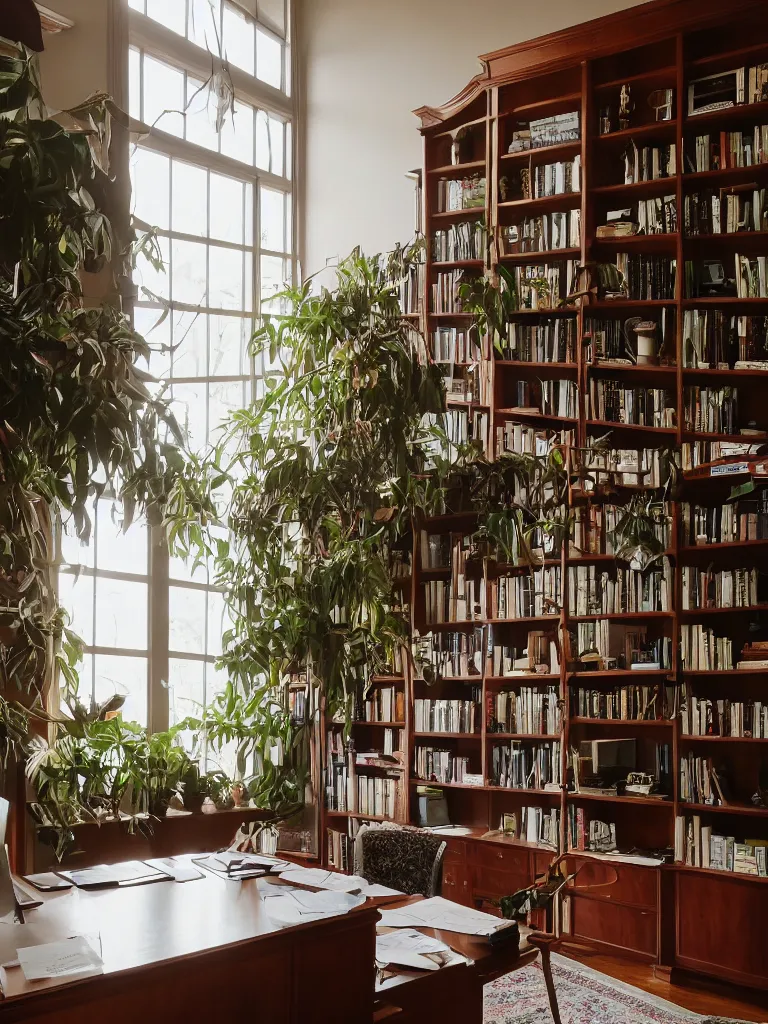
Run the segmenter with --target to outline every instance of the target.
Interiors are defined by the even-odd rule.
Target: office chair
[[[361,828],[356,844],[356,870],[371,884],[381,884],[410,895],[436,896],[440,891],[442,859],[446,848],[446,842],[438,837],[414,830],[403,828],[383,828],[377,829]]]

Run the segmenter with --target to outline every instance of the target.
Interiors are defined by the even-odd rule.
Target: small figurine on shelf
[[[240,808],[248,805],[248,799],[245,784],[241,781],[235,781],[231,788],[231,793],[232,803],[234,808]]]
[[[599,116],[599,135],[608,135],[613,131],[612,125],[610,106],[605,107],[600,109]]]
[[[468,135],[467,129],[464,127],[452,131],[451,135],[452,140],[451,149],[451,164],[454,166],[461,164],[463,160],[463,149],[462,144]]]
[[[630,86],[626,84],[622,86],[620,94],[620,101],[618,118],[619,130],[625,130],[630,127],[630,120],[631,114],[634,109],[634,105],[630,95]]]

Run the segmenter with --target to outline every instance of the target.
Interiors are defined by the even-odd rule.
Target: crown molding
[[[48,33],[54,34],[74,27],[74,21],[37,2],[34,4],[40,16],[42,29]]]

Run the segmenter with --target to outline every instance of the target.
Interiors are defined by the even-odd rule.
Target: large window
[[[293,106],[290,97],[290,45],[287,0],[130,0],[129,101],[130,114],[149,128],[133,140],[130,159],[133,213],[138,230],[155,229],[165,269],[160,273],[145,259],[136,269],[135,325],[154,348],[149,370],[167,383],[177,417],[188,431],[192,450],[203,451],[216,437],[223,419],[257,395],[266,367],[249,357],[248,342],[260,312],[275,311],[273,296],[295,278],[292,175]],[[195,570],[167,554],[159,537],[141,523],[121,533],[120,511],[108,497],[98,501],[92,542],[85,548],[63,531],[60,593],[87,648],[80,698],[102,700],[114,692],[126,693],[125,715],[157,730],[199,711],[226,682],[214,667],[227,621],[226,603],[203,565]]]

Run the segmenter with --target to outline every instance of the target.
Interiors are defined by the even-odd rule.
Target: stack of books
[[[581,210],[573,210],[556,212],[523,219],[520,223],[507,226],[503,229],[504,254],[510,255],[541,252],[561,249],[581,247]]]
[[[696,137],[695,144],[695,161],[687,160],[690,171],[703,172],[751,166],[768,162],[768,125],[757,125],[749,131],[740,131],[722,132],[718,135],[707,134]]]
[[[556,308],[560,303],[577,290],[577,260],[568,260],[537,265],[529,264],[514,267],[515,286],[519,310],[546,310]]]
[[[670,300],[675,298],[676,268],[676,259],[667,257],[642,254],[617,253],[616,265],[625,282],[626,298],[633,300]]]
[[[488,630],[488,645],[486,667],[486,674],[496,677],[513,677],[517,675],[540,674],[558,674],[560,670],[558,647],[554,631],[528,631],[527,642],[524,648],[519,648],[499,642],[499,631],[495,626]]]
[[[742,650],[740,659],[735,667],[740,670],[768,670],[768,641],[753,641],[744,645]]]
[[[444,271],[437,274],[435,282],[431,285],[432,301],[432,312],[436,314],[452,314],[462,312],[462,304],[458,294],[458,288],[463,279],[464,272],[458,269],[450,271]]]
[[[711,826],[703,825],[700,816],[695,815],[688,817],[678,816],[675,822],[675,861],[690,866],[768,877],[768,839],[750,839],[740,844],[733,836],[724,836],[714,833]]]
[[[417,665],[429,665],[435,676],[442,677],[452,676],[463,678],[474,674],[479,677],[482,673],[482,665],[485,649],[482,626],[469,631],[428,633],[413,638],[413,657]]]
[[[529,744],[518,740],[511,740],[508,746],[501,743],[495,743],[492,748],[491,771],[491,785],[513,789],[559,790],[562,784],[561,745],[559,741]]]
[[[591,504],[577,507],[573,510],[572,525],[569,550],[571,557],[578,557],[589,554],[615,554],[614,532],[626,513],[624,507],[607,504]],[[667,549],[671,542],[672,511],[670,503],[664,503],[664,512],[653,522],[653,532],[656,539],[663,549]]]
[[[561,566],[543,566],[525,573],[509,576],[499,577],[491,593],[491,619],[516,619],[558,614],[562,603]]]
[[[442,326],[435,329],[431,335],[433,360],[438,363],[465,363],[478,361],[483,356],[473,331],[454,327]]]
[[[473,783],[474,775],[469,781],[466,777],[470,775],[469,757],[457,756],[450,750],[421,746],[416,746],[414,753],[414,772],[415,778],[430,782],[462,784],[482,784],[482,782]]]
[[[768,298],[768,281],[766,275],[767,256],[752,256],[735,253],[735,275],[738,298]]]
[[[738,388],[731,385],[719,387],[686,386],[684,394],[684,426],[688,431],[722,434],[737,434],[739,430],[738,398],[739,394]]]
[[[623,381],[591,377],[589,384],[589,418],[603,421],[666,428],[674,427],[676,419],[676,399],[671,391],[662,388],[627,386]]]
[[[743,499],[729,504],[704,507],[687,503],[682,503],[682,514],[683,542],[690,546],[703,546],[711,544],[736,543],[754,540],[768,540],[768,490],[762,490],[755,499]]]
[[[759,573],[757,569],[702,570],[691,566],[684,566],[682,570],[682,608],[686,610],[701,608],[722,608],[751,607],[759,603],[758,587],[759,583]]]
[[[737,701],[723,698],[715,700],[695,696],[688,687],[686,691],[686,701],[681,713],[681,731],[683,735],[746,737],[763,739],[768,738],[768,704],[759,700]]]
[[[679,791],[680,802],[718,806],[727,806],[729,802],[725,781],[720,775],[711,757],[701,757],[691,753],[680,758]]]
[[[481,209],[485,207],[486,191],[486,178],[478,175],[462,179],[439,179],[437,189],[437,212],[449,212],[467,209]]]
[[[433,236],[432,251],[432,258],[434,262],[445,262],[483,260],[485,255],[486,241],[486,231],[483,222],[478,220],[456,223],[443,230],[436,231]]]
[[[501,358],[508,361],[531,362],[574,362],[575,358],[578,323],[574,317],[542,318],[535,324],[522,323],[513,320],[507,323],[505,336],[499,340]]]
[[[713,629],[697,624],[693,625],[681,624],[681,654],[684,671],[728,671],[734,668],[732,642],[730,638],[716,635]]]
[[[561,727],[561,715],[558,689],[553,686],[545,687],[531,687],[523,686],[519,691],[507,690],[488,695],[488,733],[502,733],[536,735],[557,735]]]
[[[479,704],[481,697],[481,688],[473,686],[469,688],[470,699],[427,699],[415,698],[414,703],[414,720],[413,727],[416,732],[442,732],[462,734],[475,734],[480,724]]]
[[[594,565],[569,566],[569,614],[577,616],[670,611],[673,588],[673,574],[669,560],[666,556],[644,571],[617,566],[610,570],[602,570]]]
[[[580,687],[571,689],[570,694],[571,716],[576,717],[609,720],[636,721],[661,719],[665,711],[674,705],[665,686],[651,685],[623,685],[609,689],[589,689]]]
[[[625,165],[624,184],[632,184],[643,181],[656,180],[660,178],[673,177],[677,174],[677,153],[675,144],[642,147],[638,148],[632,141],[625,152],[624,161]]]

